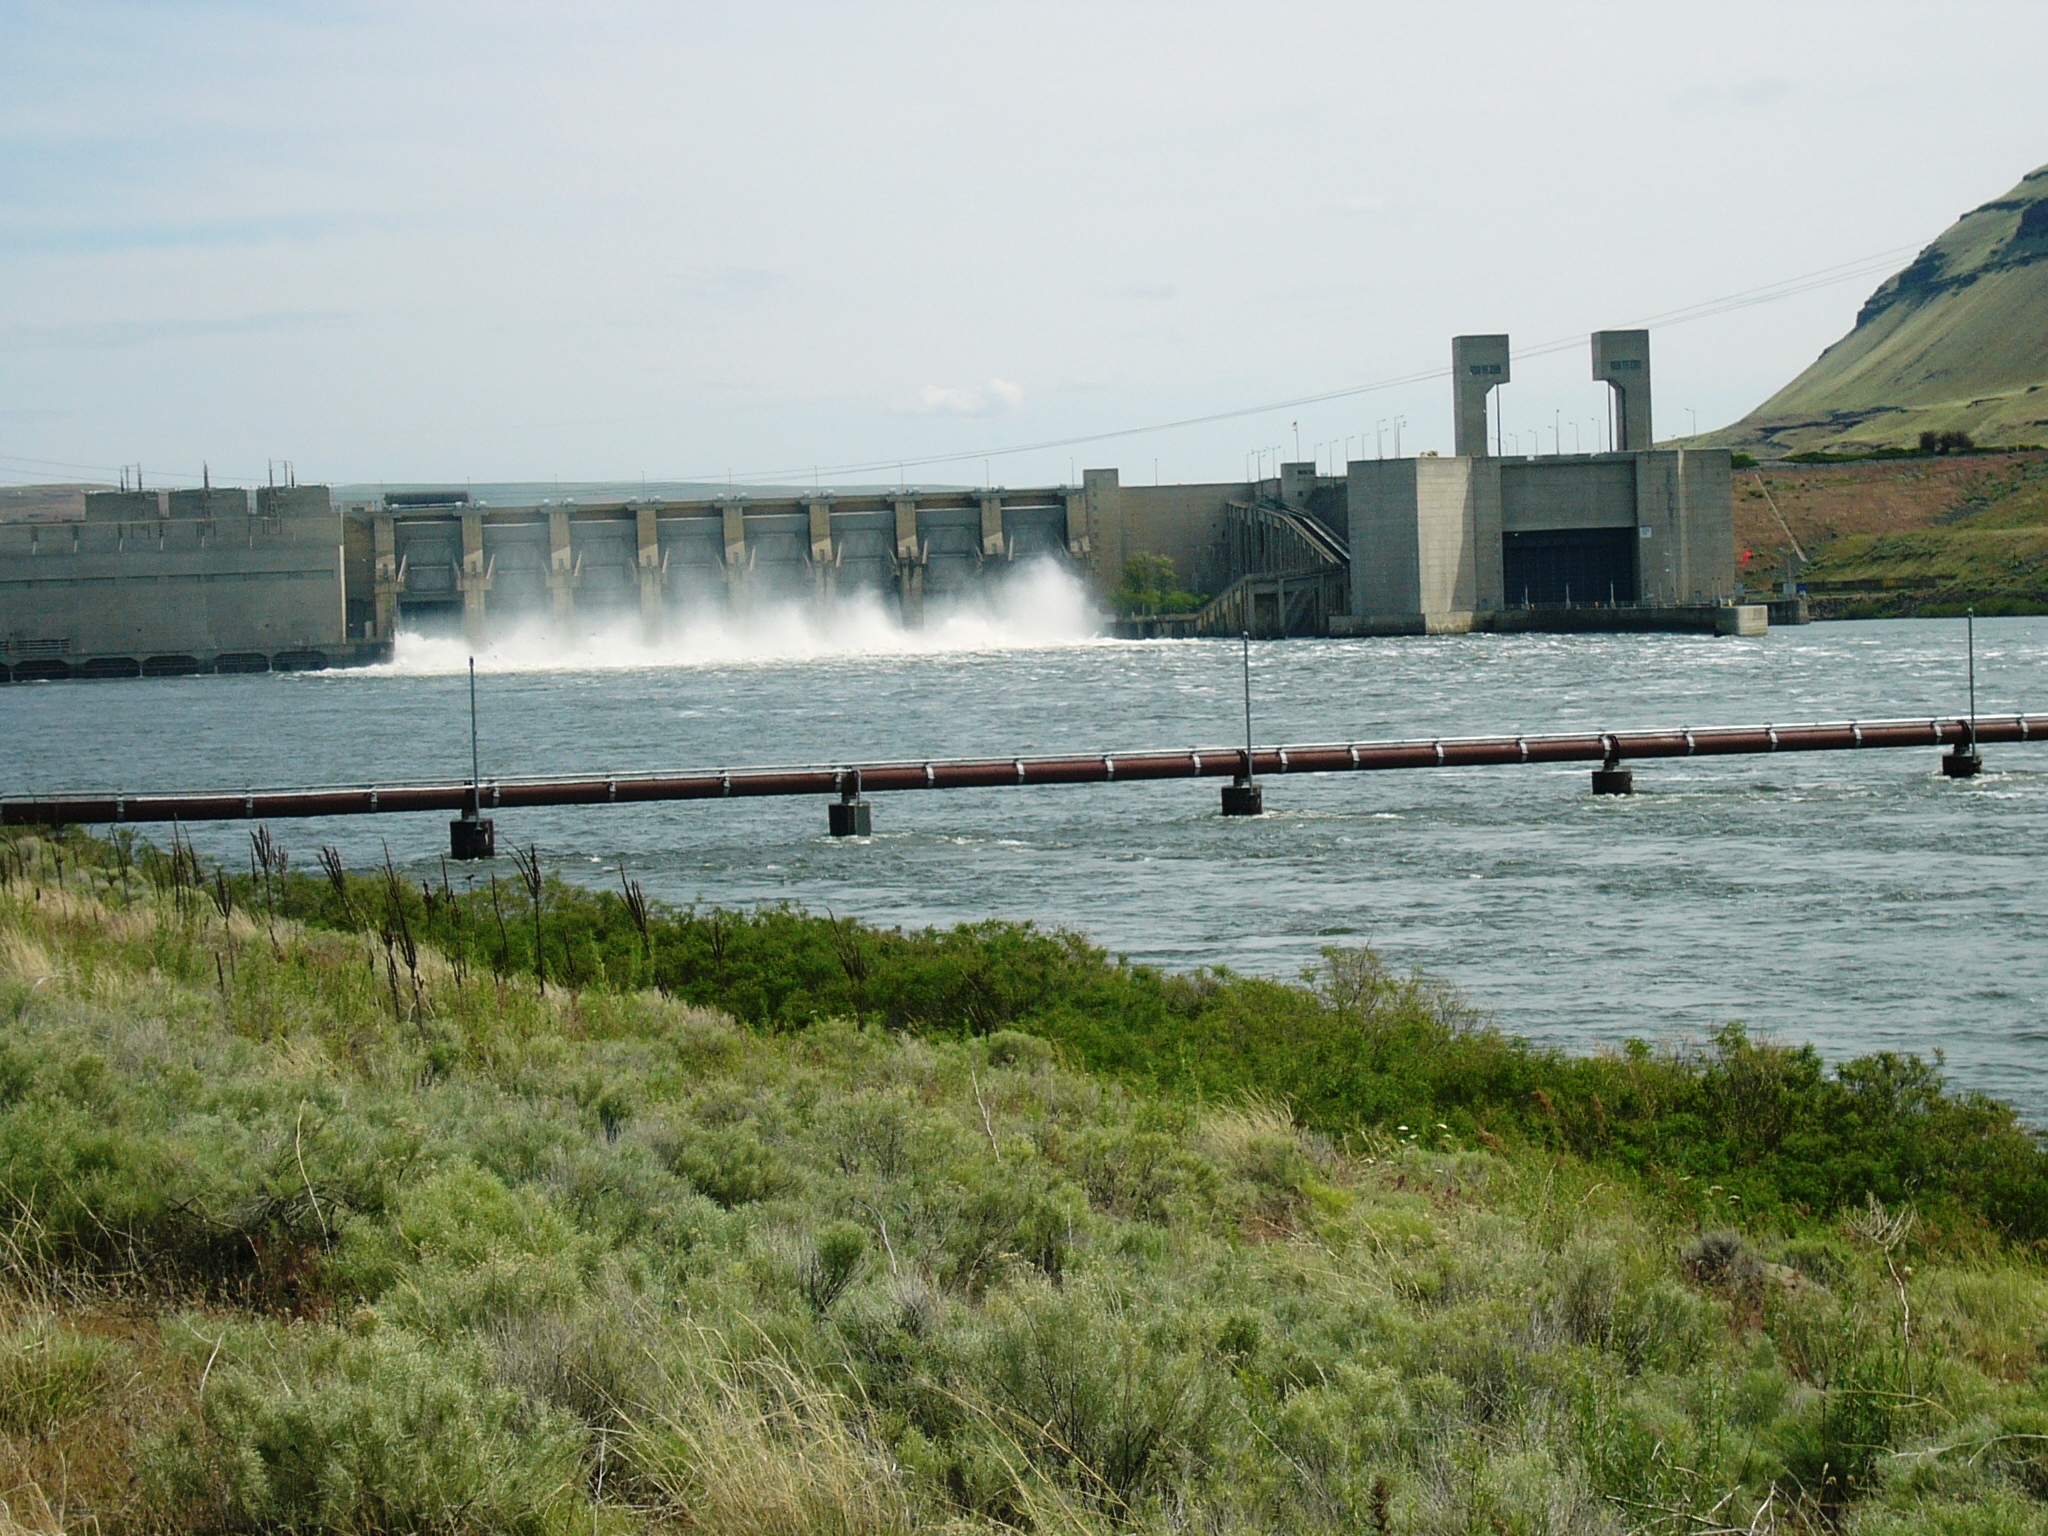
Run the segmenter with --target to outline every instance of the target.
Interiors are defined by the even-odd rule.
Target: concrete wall
[[[1639,546],[1639,589],[1644,602],[1682,603],[1718,600],[1733,594],[1735,549],[1732,525],[1732,469],[1728,449],[1658,451],[1635,455],[1638,527],[1644,534]]]
[[[1433,628],[1469,628],[1471,614],[1479,607],[1481,551],[1479,536],[1482,503],[1490,509],[1486,520],[1498,528],[1498,470],[1494,461],[1469,458],[1422,458],[1417,460],[1416,528],[1419,611]]]
[[[1500,460],[1502,531],[1516,532],[1576,528],[1628,527],[1636,525],[1637,467],[1626,456],[1574,457]]]
[[[1105,591],[1120,582],[1125,561],[1139,551],[1170,557],[1186,591],[1220,593],[1231,579],[1226,556],[1226,507],[1231,500],[1247,501],[1255,489],[1246,483],[1200,483],[1183,485],[1120,487],[1115,518],[1099,523],[1091,572]]]
[[[1421,614],[1422,607],[1418,528],[1418,467],[1423,460],[1407,459],[1358,461],[1350,464],[1349,509],[1351,532],[1352,614],[1393,621]]]
[[[342,648],[345,639],[341,520],[322,487],[299,487],[272,502],[276,515],[262,516],[240,488],[89,495],[83,520],[57,525],[0,526],[0,663],[107,658],[189,657],[204,665],[223,653],[277,654]]]

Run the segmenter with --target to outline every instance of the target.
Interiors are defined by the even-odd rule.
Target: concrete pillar
[[[724,560],[723,568],[729,605],[737,605],[745,597],[747,571],[747,555],[744,505],[736,501],[725,500],[720,503],[721,510]]]
[[[565,509],[555,508],[549,512],[550,556],[547,583],[552,593],[554,613],[558,620],[568,620],[574,613],[574,589],[580,579],[580,569],[573,550],[569,514]]]
[[[665,574],[659,547],[657,513],[653,507],[636,508],[637,569],[644,640],[649,646],[658,643],[663,635],[665,614],[662,592]]]
[[[836,558],[830,530],[830,498],[812,497],[807,500],[810,559],[819,600],[829,600],[836,588]]]
[[[917,522],[917,504],[914,497],[900,496],[894,499],[894,529],[896,558],[900,561],[914,560],[920,552]]]
[[[1280,491],[1282,503],[1293,512],[1305,512],[1315,484],[1316,470],[1314,462],[1283,463],[1280,467]]]
[[[1615,451],[1640,453],[1653,447],[1649,334],[1648,330],[1598,331],[1591,338],[1593,380],[1607,382],[1615,394]]]
[[[1454,394],[1454,455],[1460,457],[1486,457],[1492,455],[1488,419],[1488,398],[1492,390],[1510,381],[1510,346],[1507,334],[1455,336],[1452,341],[1452,363]]]
[[[1636,504],[1639,601],[1657,605],[1674,605],[1684,600],[1678,554],[1682,539],[1681,514],[1675,481],[1676,455],[1669,453],[1641,453],[1635,458]]]
[[[986,493],[980,497],[980,521],[981,549],[984,559],[1004,558],[1006,547],[1000,494]]]
[[[486,594],[491,584],[491,571],[485,555],[483,517],[482,511],[466,510],[461,515],[463,555],[458,585],[463,594],[465,637],[472,650],[481,650],[487,642]]]
[[[388,642],[395,636],[399,617],[400,576],[395,543],[395,521],[389,512],[377,512],[372,518],[373,556],[373,590],[375,602],[374,631],[372,638]]]
[[[923,622],[923,590],[925,569],[917,520],[917,504],[914,497],[900,496],[894,499],[894,525],[897,574],[903,623],[910,628],[921,627]]]
[[[1124,564],[1129,553],[1119,473],[1116,468],[1084,469],[1078,520],[1075,498],[1068,498],[1067,542],[1070,555],[1092,573],[1103,588],[1112,587],[1122,580]]]

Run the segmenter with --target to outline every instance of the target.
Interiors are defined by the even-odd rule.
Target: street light
[[[1376,426],[1376,456],[1384,460],[1384,433],[1388,422],[1384,418],[1379,420]]]
[[[1395,456],[1398,460],[1401,456],[1401,430],[1406,420],[1405,416],[1398,416],[1393,419],[1393,426],[1395,438]]]

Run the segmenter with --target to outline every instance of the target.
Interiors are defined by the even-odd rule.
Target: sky
[[[1865,295],[1949,223],[2048,159],[2048,5],[2017,3],[1513,4],[790,4],[105,4],[0,4],[0,482],[107,479],[140,464],[150,483],[253,483],[287,459],[302,483],[622,480],[1043,485],[1115,465],[1126,483],[1236,478],[1281,460],[1450,450],[1449,337],[1506,330],[1519,350],[1564,345],[1516,361],[1500,417],[1512,451],[1594,448],[1606,410],[1582,340],[1591,329],[1652,324],[1658,436],[1723,425],[1759,403],[1849,328]]]

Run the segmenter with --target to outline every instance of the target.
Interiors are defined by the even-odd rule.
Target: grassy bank
[[[1881,1059],[1845,1072],[1731,1036],[1698,1057],[1637,1050],[1590,1062],[1538,1052],[1486,1031],[1445,992],[1340,953],[1313,987],[1149,974],[1066,938],[1002,926],[905,936],[794,914],[665,914],[554,885],[457,894],[355,877],[216,880],[184,858],[127,860],[103,844],[14,839],[0,857],[1,1499],[27,1530],[582,1531],[1208,1530],[1466,1532],[1793,1530],[2038,1531],[2048,1485],[2047,1286],[2031,1252],[2040,1153],[1997,1106],[1947,1095],[1923,1067]]]
[[[1774,464],[1736,476],[1737,541],[1757,554],[1751,569],[1765,581],[1782,571],[1789,537],[1796,536],[1811,560],[1802,573],[1822,617],[1954,617],[1973,605],[1980,614],[2048,613],[2048,453],[2013,452],[1823,465]]]

